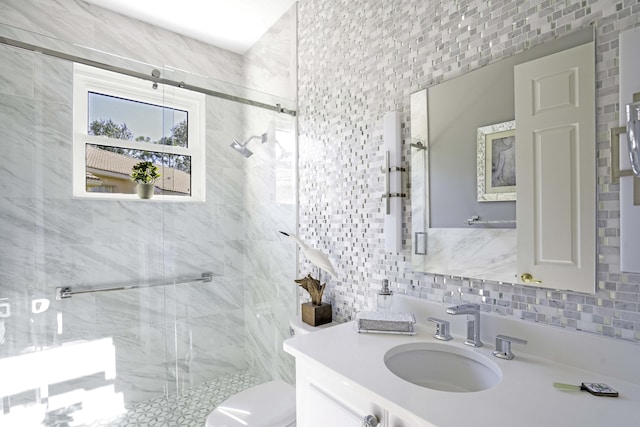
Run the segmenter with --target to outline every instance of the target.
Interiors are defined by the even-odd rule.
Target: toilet
[[[212,411],[207,418],[205,427],[296,427],[296,402],[295,389],[292,385],[280,380],[276,380],[255,386],[234,395],[223,402]],[[307,334],[334,325],[334,322],[315,327],[305,324],[297,317],[290,320],[290,330],[292,335]]]

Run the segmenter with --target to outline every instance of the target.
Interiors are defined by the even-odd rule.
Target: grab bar
[[[475,215],[470,218],[467,219],[467,225],[484,224],[516,224],[516,220],[497,220],[487,221],[481,220],[480,221],[479,216]]]
[[[176,285],[197,282],[211,282],[213,277],[213,272],[205,272],[198,278],[187,278],[177,279],[170,283],[158,283],[154,284],[150,283],[145,284],[127,285],[116,286],[107,288],[92,289],[86,290],[72,291],[71,287],[57,287],[55,291],[56,293],[56,300],[60,300],[70,298],[74,295],[103,292],[126,290],[141,288],[164,286],[175,283]]]

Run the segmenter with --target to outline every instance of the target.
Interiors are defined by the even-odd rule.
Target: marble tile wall
[[[296,83],[297,73],[297,39],[296,35],[297,27],[297,6],[294,4],[247,52],[243,55],[244,73],[244,86],[251,88],[261,88],[288,100],[295,100],[297,87]]]
[[[111,337],[115,346],[116,380],[87,378],[84,386],[112,385],[128,404],[183,390],[221,375],[249,368],[258,370],[260,379],[292,378],[291,362],[281,356],[281,341],[290,310],[295,310],[295,288],[281,286],[284,277],[293,276],[295,251],[267,229],[295,229],[295,200],[292,187],[276,185],[280,175],[293,175],[295,136],[279,145],[257,146],[252,164],[228,147],[233,139],[274,128],[295,135],[295,119],[210,97],[206,98],[207,176],[206,202],[196,204],[72,199],[71,194],[71,162],[72,66],[68,62],[0,44],[0,120],[4,161],[0,166],[0,361],[4,358],[56,347],[73,342]],[[118,65],[132,68],[160,64],[163,75],[216,88],[225,87],[241,91],[245,80],[262,93],[277,88],[274,99],[287,99],[293,92],[286,84],[296,77],[290,56],[295,54],[295,8],[253,53],[253,58],[280,53],[288,58],[262,58],[258,62],[74,0],[44,1],[8,1],[0,3],[0,25],[15,36],[30,30],[52,38],[36,38],[66,50],[72,42],[119,55]],[[198,276],[205,270],[218,274],[211,283],[181,285],[77,296],[60,302],[53,299],[54,287],[66,286],[94,288],[123,283],[137,283],[175,277]],[[48,299],[49,308],[38,314],[32,306],[33,299]],[[245,308],[249,299],[256,315],[257,322],[247,321]],[[277,70],[286,63],[283,80]],[[272,284],[276,291],[263,293]],[[276,198],[285,189],[285,199]],[[266,335],[272,340],[259,342]]]
[[[619,187],[608,180],[611,161],[607,129],[618,126],[618,33],[640,25],[640,4],[634,0],[520,0],[471,0],[432,2],[405,0],[389,2],[378,0],[331,0],[320,2],[301,0],[298,7],[299,119],[299,216],[299,234],[333,257],[341,280],[331,280],[327,293],[339,319],[350,319],[356,312],[370,307],[383,278],[389,278],[396,291],[443,303],[464,300],[482,303],[482,309],[511,317],[633,341],[640,342],[640,276],[619,271]],[[448,277],[412,271],[410,259],[410,202],[403,202],[403,251],[397,255],[384,253],[382,204],[383,178],[379,171],[383,164],[382,137],[382,116],[387,111],[398,110],[402,113],[403,156],[405,164],[409,164],[409,94],[593,23],[596,29],[596,79],[598,196],[598,245],[597,292],[590,296],[568,292],[552,292],[528,286],[482,282],[471,278]],[[310,269],[304,258],[299,266],[300,274]]]
[[[84,49],[82,56],[94,55],[98,58],[109,57],[110,64],[117,65],[122,64],[129,68],[138,69],[134,60],[139,62],[141,71],[147,70],[149,64],[159,67],[187,71],[186,75],[201,76],[236,85],[244,86],[243,60],[242,56],[125,16],[79,0],[5,0],[0,5],[0,23],[8,27],[2,30],[10,32],[12,28],[23,37],[25,31],[52,38],[47,41],[43,38],[37,39],[41,43],[49,43],[69,49],[80,46]]]

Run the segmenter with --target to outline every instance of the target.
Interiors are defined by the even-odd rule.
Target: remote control
[[[602,383],[582,383],[580,389],[585,390],[594,395],[599,396],[618,397],[618,392],[606,384]]]

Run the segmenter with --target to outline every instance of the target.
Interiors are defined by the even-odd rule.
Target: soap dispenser
[[[389,281],[385,278],[382,283],[382,287],[381,291],[377,294],[377,309],[380,311],[390,311],[392,307],[392,293],[389,288]]]

